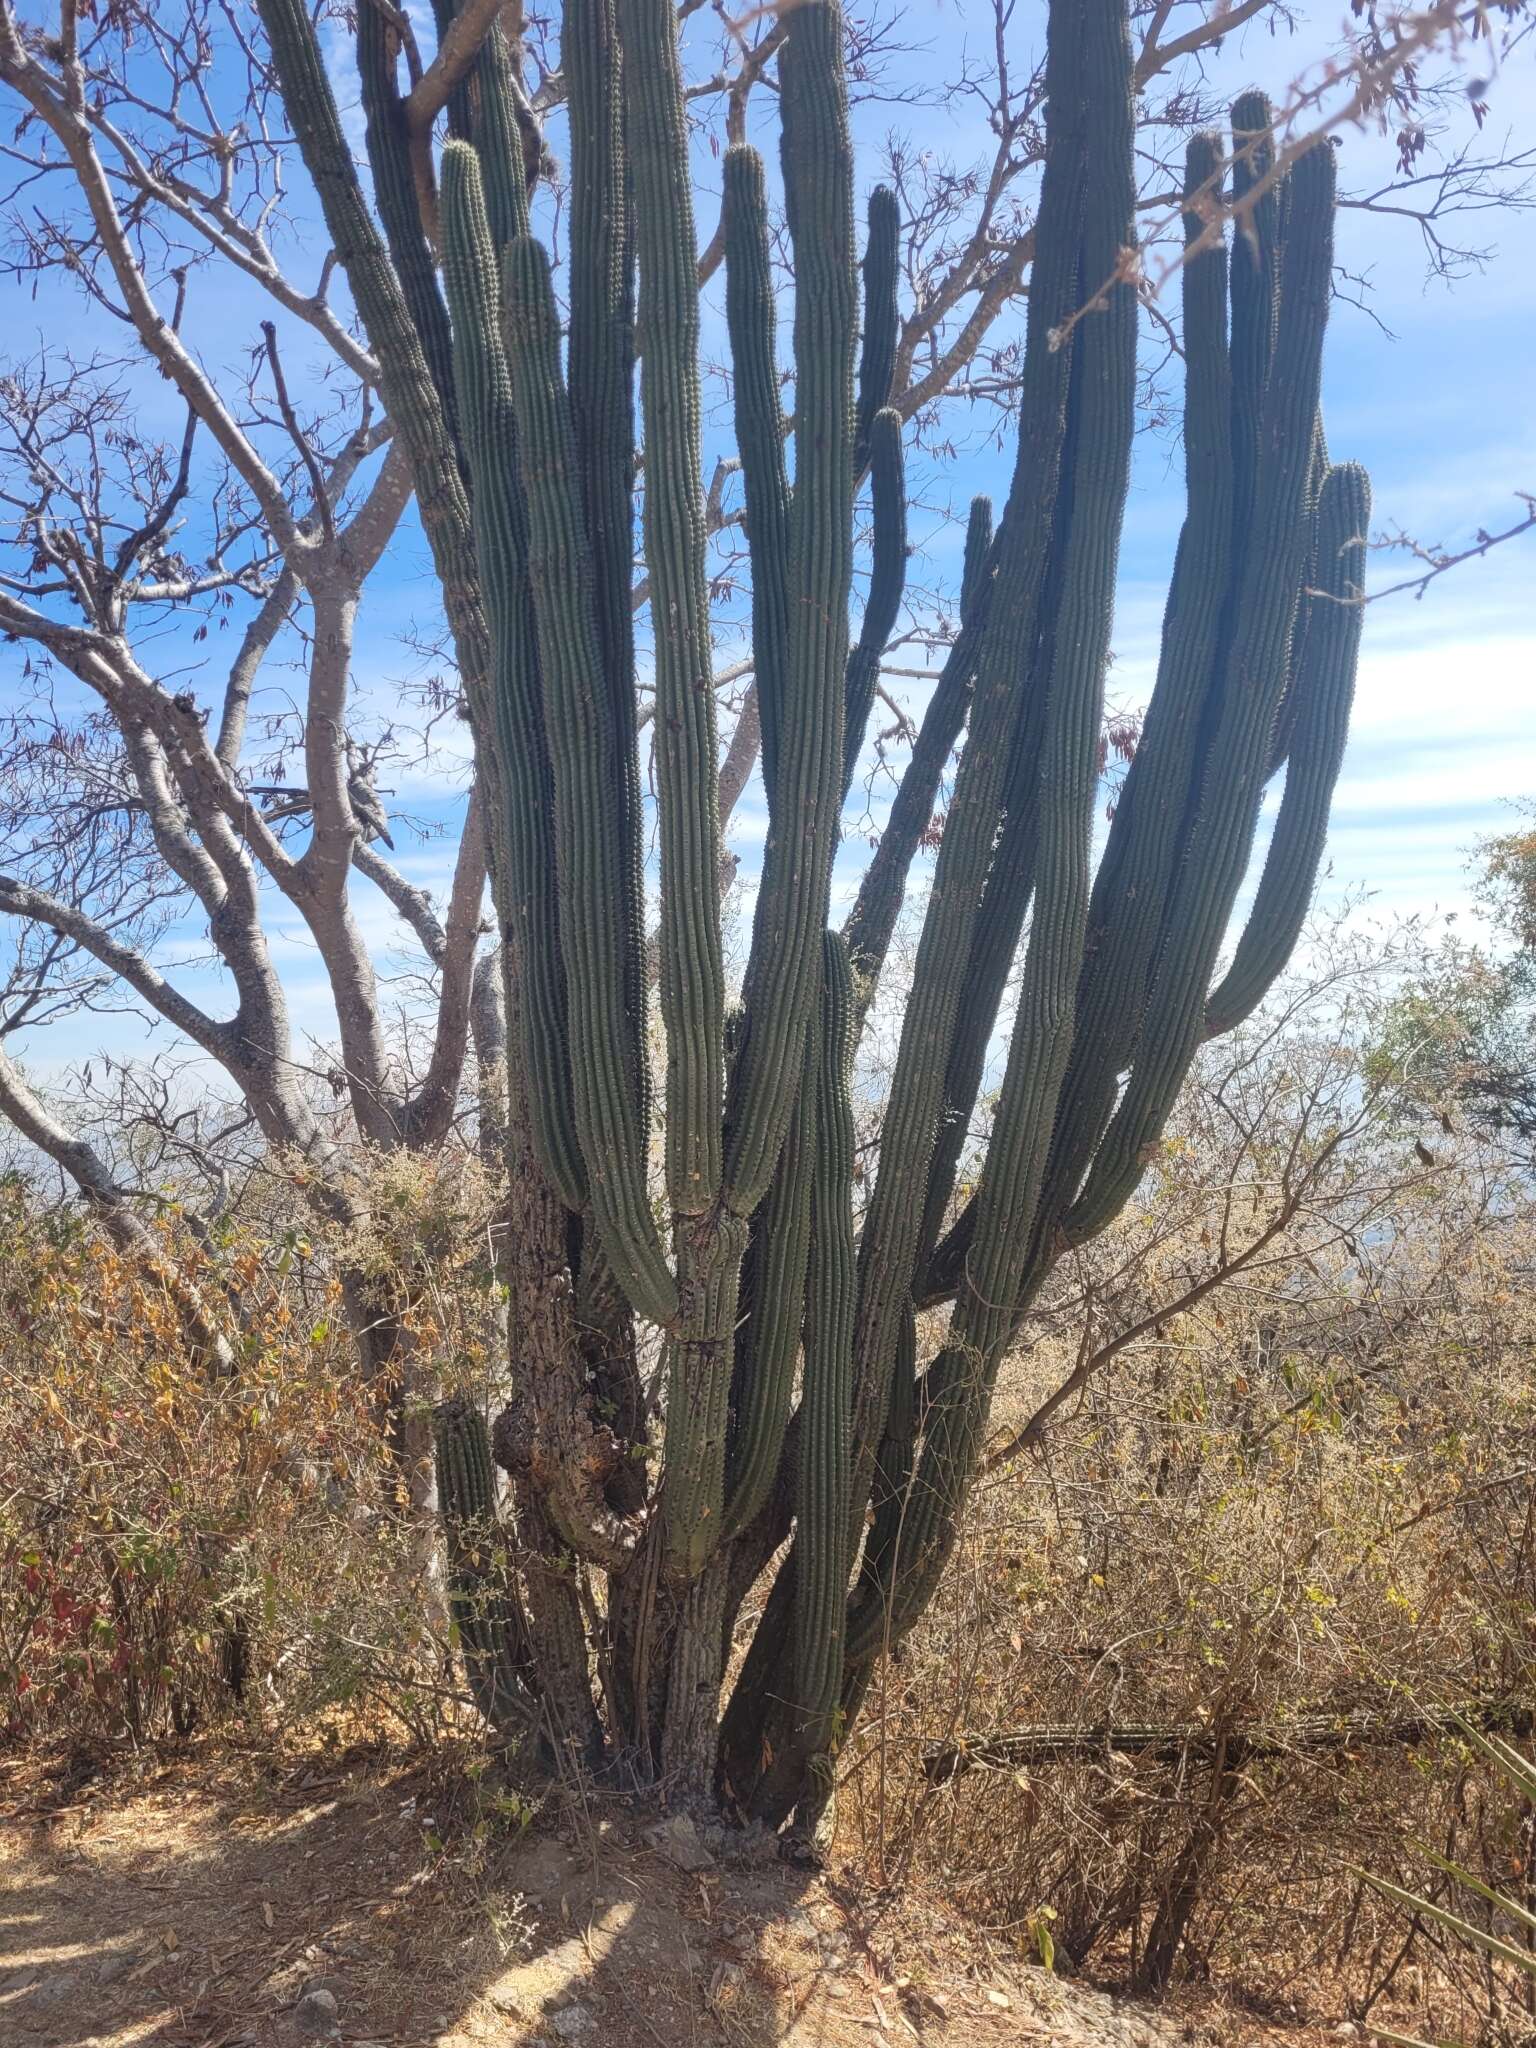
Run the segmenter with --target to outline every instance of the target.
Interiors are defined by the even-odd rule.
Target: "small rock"
[[[691,1873],[714,1867],[714,1859],[701,1838],[693,1821],[687,1815],[678,1815],[647,1830],[645,1838],[649,1846],[680,1870]]]
[[[507,1880],[511,1888],[529,1900],[540,1901],[571,1883],[575,1866],[571,1852],[556,1842],[548,1839],[534,1842],[518,1853],[508,1869]]]
[[[294,2008],[293,2015],[296,2024],[301,2032],[314,2038],[324,2038],[337,2031],[338,2003],[334,1993],[327,1989],[315,1989],[304,1992]]]
[[[44,1969],[40,1975],[29,1987],[29,2001],[33,2006],[44,2007],[64,2002],[74,1996],[78,1988],[80,1972],[59,1969],[50,1965]]]
[[[566,2007],[551,2018],[550,2027],[561,2040],[572,2041],[580,2040],[590,2033],[594,2024],[594,2017],[590,2009],[582,2004],[576,2003]]]
[[[795,1906],[790,1908],[786,1916],[786,1923],[789,1929],[806,1940],[813,1941],[818,1940],[818,1930],[812,1917],[803,1907]]]

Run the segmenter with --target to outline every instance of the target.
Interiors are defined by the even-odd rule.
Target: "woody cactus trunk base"
[[[860,254],[838,7],[809,0],[784,14],[778,65],[783,194],[793,263],[792,414],[783,412],[765,166],[744,146],[724,162],[725,300],[751,573],[751,635],[769,829],[741,989],[722,966],[716,728],[701,461],[700,305],[687,124],[672,0],[567,0],[561,42],[570,120],[565,330],[549,256],[529,225],[530,116],[512,52],[494,27],[452,99],[424,226],[421,137],[412,137],[388,12],[361,7],[358,32],[375,211],[364,201],[303,0],[259,0],[286,105],[409,456],[458,657],[485,799],[514,1034],[511,1372],[517,1392],[494,1437],[512,1486],[497,1519],[483,1426],[458,1406],[439,1417],[441,1491],[464,1662],[489,1719],[622,1778],[810,1836],[876,1661],[917,1622],[953,1550],[999,1366],[1058,1254],[1106,1227],[1132,1195],[1201,1040],[1251,1013],[1292,950],[1316,873],[1353,690],[1368,485],[1358,468],[1329,465],[1318,408],[1335,205],[1332,149],[1316,145],[1276,176],[1265,102],[1251,95],[1188,152],[1184,292],[1187,505],[1146,728],[1094,873],[1103,689],[1133,430],[1137,335],[1133,83],[1125,0],[1054,0],[1049,9],[1045,158],[1020,386],[1017,465],[1001,517],[973,508],[961,621],[879,847],[843,929],[829,928],[831,863],[906,565],[901,419],[890,407],[901,230],[894,195],[876,189]],[[851,1063],[946,761],[966,731],[911,977],[870,1198],[855,1216]],[[1009,981],[1018,989],[988,1145],[959,1202],[956,1171]],[[653,811],[641,793],[632,595],[637,527],[653,656]],[[1266,787],[1284,768],[1284,800],[1247,922],[1218,975]],[[871,498],[871,569],[857,634],[850,632],[856,500]],[[657,960],[665,1068],[650,1102],[646,945]],[[658,928],[648,942],[641,841],[659,848]],[[777,1558],[752,1640],[737,1639],[743,1598]]]

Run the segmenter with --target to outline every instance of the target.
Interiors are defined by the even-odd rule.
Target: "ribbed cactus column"
[[[900,416],[891,408],[883,408],[870,421],[868,443],[873,521],[869,590],[858,640],[848,658],[845,692],[842,794],[846,797],[863,743],[886,645],[896,625],[905,583],[907,550],[906,502]]]
[[[1231,335],[1228,339],[1228,263],[1219,243],[1184,266],[1187,514],[1177,557],[1156,687],[1095,882],[1072,1051],[1035,1236],[1030,1294],[1049,1270],[1054,1233],[1091,1236],[1130,1194],[1203,1030],[1227,1027],[1259,1000],[1291,950],[1309,894],[1342,745],[1341,706],[1347,704],[1358,641],[1357,573],[1359,560],[1339,545],[1336,526],[1346,496],[1364,534],[1363,477],[1326,486],[1326,448],[1314,413],[1326,310],[1318,296],[1331,234],[1331,151],[1310,151],[1258,218],[1258,244],[1230,266]],[[1250,848],[1262,786],[1298,742],[1287,780],[1289,822],[1264,887],[1264,909],[1242,949],[1236,980],[1206,1007],[1203,997]],[[1204,239],[1223,154],[1215,137],[1192,140],[1186,174],[1188,241]],[[940,1248],[917,1292],[926,1301],[952,1293],[975,1234],[974,1202]],[[1268,161],[1267,108],[1256,95],[1235,104],[1233,148],[1239,164]],[[1322,564],[1320,527],[1323,499],[1330,501],[1331,560]],[[1324,637],[1309,658],[1310,615],[1326,613]],[[1152,1052],[1151,1030],[1177,1031],[1177,1045]],[[1127,1067],[1133,1076],[1106,1140],[1106,1127]],[[1303,593],[1333,578],[1316,607]],[[1244,449],[1257,451],[1246,483]],[[1153,967],[1164,993],[1154,1004]]]
[[[1228,1028],[1260,1001],[1294,944],[1316,870],[1342,749],[1356,656],[1368,490],[1358,469],[1329,468],[1316,410],[1332,205],[1330,151],[1310,151],[1259,205],[1253,245],[1234,268],[1207,232],[1224,156],[1212,138],[1197,137],[1189,153],[1187,235],[1208,244],[1184,270],[1188,510],[1146,729],[1090,895],[1088,858],[1116,536],[1127,483],[1134,363],[1134,294],[1123,274],[1132,221],[1130,60],[1122,7],[1097,0],[1053,10],[1047,183],[1039,221],[1032,319],[1054,274],[1073,307],[1094,296],[1093,314],[1053,316],[1066,388],[1026,378],[1020,442],[1048,427],[1069,485],[1041,500],[1042,464],[1033,463],[1032,626],[1008,666],[1016,700],[989,762],[974,759],[986,733],[988,663],[1020,592],[1016,525],[1032,499],[1012,497],[995,543],[976,537],[960,644],[928,714],[938,740],[908,778],[923,806],[877,856],[849,925],[855,962],[878,972],[914,846],[964,706],[965,672],[975,677],[970,733],[942,843],[861,1247],[854,1501],[878,1446],[873,1518],[846,1626],[843,1719],[857,1713],[873,1656],[905,1634],[930,1598],[954,1542],[1000,1361],[1061,1245],[1100,1228],[1132,1190],[1202,1033]],[[726,1722],[728,1783],[763,1818],[788,1811],[779,1756],[795,1716],[769,1696],[807,1568],[801,1531],[770,1597]],[[973,1196],[936,1252],[982,1067],[1027,910],[1030,930],[1004,1076]],[[1266,780],[1284,763],[1287,787],[1253,909],[1224,979],[1209,989]],[[912,1344],[912,1298],[956,1302],[940,1354],[924,1367]],[[1234,111],[1234,147],[1258,177],[1268,162],[1267,109],[1250,95]],[[948,956],[964,963],[936,990],[931,963]],[[1052,205],[1052,162],[1071,191]]]
[[[1201,1035],[1206,990],[1248,860],[1269,764],[1271,739],[1284,695],[1297,596],[1310,551],[1313,432],[1318,408],[1322,339],[1331,291],[1335,156],[1324,142],[1300,157],[1289,177],[1278,333],[1265,395],[1252,531],[1241,569],[1231,642],[1219,675],[1210,754],[1179,871],[1170,893],[1164,944],[1149,993],[1132,1078],[1066,1223],[1069,1231],[1087,1234],[1103,1226],[1127,1200],[1144,1170],[1144,1149],[1162,1128]]]
[[[797,1100],[772,1187],[753,1220],[757,1251],[751,1266],[751,1312],[738,1335],[735,1369],[737,1408],[728,1487],[725,1533],[732,1537],[748,1527],[764,1507],[780,1469],[804,1322],[812,1216],[812,1186],[818,1154],[818,1094],[816,1082],[821,1047],[808,1037],[806,1063]]]
[[[854,1496],[862,1511],[890,1397],[890,1377],[914,1269],[946,1071],[983,883],[995,834],[1022,681],[1036,635],[1066,433],[1068,385],[1074,349],[1053,347],[1051,338],[1077,307],[1077,263],[1088,134],[1076,36],[1052,38],[1047,92],[1052,121],[1029,306],[1018,458],[997,551],[998,573],[976,649],[969,741],[962,755],[921,936],[883,1128],[882,1163],[860,1243],[860,1293],[855,1337]]]
[[[479,158],[467,144],[451,142],[444,154],[442,185],[445,275],[454,321],[454,368],[473,489],[476,547],[493,640],[494,684],[491,697],[502,799],[493,828],[501,851],[509,930],[522,975],[520,1051],[530,1081],[529,1098],[540,1157],[567,1206],[579,1210],[585,1198],[585,1175],[572,1107],[567,1030],[566,974],[560,951],[554,860],[554,785],[544,727],[543,689],[529,573],[527,512],[519,472],[516,422],[501,329],[501,289]]]
[[[856,472],[863,470],[871,458],[871,440],[876,416],[890,406],[899,334],[900,210],[896,195],[888,186],[876,186],[868,201],[868,230],[863,267],[864,317],[859,361],[857,411],[854,459]]]
[[[633,448],[634,250],[622,112],[623,88],[614,0],[567,0],[562,38],[571,138],[571,281],[568,364],[573,433],[589,542],[612,769],[608,800],[613,807],[630,1092],[637,1097],[642,1128],[649,1117],[648,1069],[642,1054],[645,1006],[642,826],[631,596]]]
[[[646,458],[643,528],[655,646],[657,793],[661,859],[660,951],[662,1004],[668,1044],[665,1150],[668,1197],[677,1215],[706,1216],[717,1200],[721,1184],[724,986],[718,918],[719,824],[715,777],[717,746],[710,660],[698,356],[699,317],[687,134],[674,11],[669,0],[620,0],[619,26],[625,72],[625,108],[639,271],[636,335],[641,354],[641,396]]]
[[[1254,1011],[1289,959],[1301,931],[1324,848],[1330,803],[1343,759],[1363,622],[1364,568],[1371,502],[1369,480],[1358,464],[1328,468],[1319,494],[1315,545],[1316,583],[1311,595],[1309,627],[1290,685],[1289,762],[1283,795],[1254,902],[1228,972],[1206,1001],[1203,1030],[1208,1037],[1230,1030]]]
[[[852,546],[855,307],[851,153],[844,82],[841,10],[827,0],[808,0],[790,18],[781,62],[784,180],[798,282],[795,303],[795,487],[789,514],[788,618],[783,708],[774,773],[775,806],[758,896],[745,985],[746,1025],[733,1073],[725,1195],[735,1213],[748,1216],[766,1194],[788,1126],[818,989],[832,865],[840,820]]]
[[[1181,271],[1186,372],[1185,451],[1187,510],[1180,536],[1155,689],[1095,880],[1067,1099],[1070,1111],[1056,1142],[1053,1189],[1078,1181],[1107,1118],[1139,1029],[1149,968],[1164,918],[1169,881],[1177,861],[1228,604],[1236,523],[1233,476],[1234,397],[1227,336],[1228,253],[1221,242],[1189,257]],[[1201,135],[1190,144],[1186,168],[1185,241],[1191,250],[1205,232],[1213,181],[1219,177],[1221,151],[1217,138]],[[1262,401],[1242,382],[1244,413]]]
[[[726,300],[733,369],[734,420],[745,493],[745,508],[752,563],[752,638],[755,681],[760,714],[763,779],[770,807],[776,802],[779,730],[782,718],[788,636],[789,517],[790,495],[784,457],[785,433],[775,349],[775,298],[769,246],[769,225],[763,163],[754,149],[738,144],[727,152],[724,169],[723,221],[727,288]]]
[[[850,1431],[852,1394],[852,1341],[857,1279],[851,1196],[854,1165],[854,1132],[850,1098],[853,998],[846,948],[838,934],[825,934],[819,1058],[815,1079],[818,1141],[811,1210],[813,1244],[804,1341],[804,1389],[796,1488],[802,1564],[796,1585],[793,1695],[796,1717],[794,1736],[781,1762],[797,1792],[809,1772],[814,1780],[829,1784],[841,1735],[838,1714],[843,1675],[843,1631],[852,1553]]]
[[[1004,1081],[978,1189],[976,1234],[944,1350],[933,1368],[935,1385],[896,1557],[892,1596],[898,1630],[925,1605],[952,1544],[958,1509],[970,1482],[993,1380],[1017,1313],[1037,1202],[1072,1038],[1073,998],[1082,961],[1090,888],[1089,855],[1120,520],[1127,492],[1133,424],[1137,308],[1133,285],[1124,279],[1106,285],[1101,310],[1082,323],[1074,340],[1069,407],[1073,492],[1058,521],[1061,566],[1033,794],[1035,884],[1041,909],[1032,922]],[[1084,191],[1080,270],[1083,279],[1115,280],[1134,235],[1132,72],[1126,21],[1119,7],[1089,0],[1082,37],[1082,96],[1093,112]]]
[[[607,714],[592,562],[577,472],[575,432],[561,373],[558,320],[546,253],[527,235],[511,242],[503,260],[504,323],[528,517],[528,561],[544,685],[545,725],[554,772],[559,923],[567,979],[574,1111],[592,1207],[609,1260],[633,1304],[656,1323],[668,1324],[678,1312],[678,1298],[650,1208],[646,1176],[645,1099],[638,1084],[627,921],[633,870],[626,811],[612,796],[625,787],[622,735]]]
[[[972,500],[967,528],[959,629],[944,662],[882,834],[842,931],[850,953],[861,1015],[870,1002],[904,901],[911,863],[930,825],[940,782],[967,713],[974,684],[977,655],[990,604],[996,570],[991,500],[983,496]]]
[[[700,450],[699,315],[687,135],[674,10],[668,0],[620,0],[619,21],[639,275],[637,333],[645,456],[643,531],[655,642],[656,768],[661,863],[660,982],[668,1049],[664,1141],[667,1197],[673,1214],[678,1301],[667,1355],[668,1421],[664,1475],[664,1544],[669,1568],[685,1580],[701,1572],[723,1529],[727,1406],[745,1223],[719,1213],[723,1171],[724,987],[718,900],[720,845]],[[667,1758],[694,1783],[708,1773],[696,1738],[700,1678],[690,1670],[676,1694],[676,1725],[687,1724],[686,1755]]]
[[[332,245],[380,365],[380,381],[391,421],[411,460],[418,505],[431,550],[471,712],[484,732],[490,654],[468,505],[440,392],[433,381],[426,347],[411,314],[383,240],[367,208],[304,0],[257,0],[283,101],[321,204]]]

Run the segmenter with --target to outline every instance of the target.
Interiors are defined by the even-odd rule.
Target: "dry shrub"
[[[407,1243],[415,1275],[404,1318],[414,1353],[456,1384],[486,1369],[489,1288],[467,1284],[444,1253],[421,1282],[422,1219],[444,1233],[459,1214],[440,1186],[405,1185],[392,1172],[365,1243],[326,1244],[289,1223],[195,1233],[172,1214],[157,1229],[157,1261],[124,1255],[69,1213],[41,1211],[20,1181],[0,1187],[0,1719],[11,1739],[87,1745],[158,1742],[235,1711],[267,1734],[335,1713],[389,1718],[426,1742],[464,1722],[430,1578],[430,1548],[399,1512],[376,1396],[361,1383],[343,1306],[338,1249],[377,1272],[398,1266]],[[233,1358],[222,1371],[189,1346],[182,1307],[189,1295],[226,1306]]]
[[[993,1469],[978,1486],[954,1568],[925,1620],[887,1671],[847,1763],[843,1828],[882,1880],[932,1883],[1021,1947],[1155,1991],[1177,1972],[1210,1977],[1261,2005],[1381,2018],[1390,2010],[1494,2039],[1484,1965],[1403,1920],[1352,1873],[1361,1863],[1423,1889],[1415,1835],[1529,1899],[1536,1880],[1533,1819],[1454,1734],[1424,1727],[1450,1705],[1513,1703],[1509,1726],[1529,1734],[1533,1646],[1533,1312],[1526,1278],[1536,1262],[1536,1213],[1498,1163],[1455,1138],[1428,1159],[1361,1098],[1336,1032],[1208,1061],[1138,1206],[1082,1260],[1065,1262],[998,1390]],[[1352,1117],[1352,1142],[1329,1153],[1288,1222],[1247,1265],[1236,1261]],[[1081,1383],[1017,1455],[1007,1447],[1072,1373]],[[1230,1277],[1181,1312],[1159,1313],[1225,1260]]]

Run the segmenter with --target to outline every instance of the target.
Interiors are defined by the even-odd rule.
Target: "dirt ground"
[[[11,2048],[295,2048],[315,2043],[378,2048],[768,2048],[993,2047],[1054,2042],[1065,2048],[1172,2048],[1172,2043],[1315,2044],[1354,2030],[1276,2030],[1209,2010],[1149,2010],[1016,1963],[932,1904],[871,1897],[845,1875],[797,1873],[767,1855],[647,1834],[653,1816],[548,1803],[528,1826],[515,1803],[467,1780],[436,1784],[383,1755],[295,1765],[209,1757],[81,1782],[0,1763],[0,2042]]]

